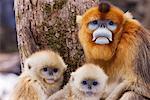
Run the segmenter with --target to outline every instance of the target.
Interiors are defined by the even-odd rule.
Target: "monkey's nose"
[[[53,75],[53,72],[49,72],[49,75]]]
[[[105,28],[107,26],[105,24],[101,24],[100,26],[101,28]]]
[[[92,86],[88,85],[88,89],[91,90],[92,88]]]

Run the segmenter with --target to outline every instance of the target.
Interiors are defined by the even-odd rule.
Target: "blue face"
[[[106,28],[110,30],[111,31],[112,31],[116,30],[117,26],[118,25],[113,22],[114,21],[108,20],[95,20],[90,22],[89,21],[88,28],[91,30],[95,30],[100,27],[101,28]]]
[[[86,80],[82,80],[81,83],[82,88],[83,88],[87,91],[91,91],[96,88],[99,84],[100,83],[96,80],[91,79],[93,80],[90,79],[84,79]]]
[[[52,76],[58,73],[59,69],[57,68],[56,68],[45,67],[41,69],[41,70],[43,74],[48,76]]]
[[[115,23],[111,20],[94,20],[88,23],[88,29],[91,31],[93,31],[92,37],[93,35],[92,40],[92,42],[95,42],[95,44],[101,44],[99,45],[107,44],[111,43],[113,40],[113,33],[117,28],[117,24]]]
[[[56,67],[48,66],[42,66],[44,67],[40,69],[40,77],[46,82],[50,84],[55,82],[60,76],[61,78],[61,73],[62,73],[60,69]]]

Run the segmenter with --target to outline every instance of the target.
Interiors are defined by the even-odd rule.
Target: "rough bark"
[[[84,62],[84,58],[83,51],[80,45],[77,37],[78,29],[78,25],[76,25],[76,15],[81,14],[88,8],[96,4],[95,0],[15,0],[15,4],[16,24],[18,40],[18,46],[22,62],[35,51],[47,48],[50,48],[56,51],[58,51],[68,65],[68,69],[66,73],[65,74],[65,82],[63,83],[66,83],[70,76],[70,72],[74,71],[76,68]],[[23,72],[23,67],[22,70]]]

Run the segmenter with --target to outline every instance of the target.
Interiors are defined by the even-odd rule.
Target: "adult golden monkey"
[[[133,19],[129,16],[128,16],[120,9],[116,7],[108,2],[104,1],[103,1],[97,6],[93,7],[89,9],[84,13],[82,17],[77,17],[81,19],[80,24],[79,39],[82,46],[83,47],[87,62],[97,64],[101,66],[109,77],[108,84],[106,91],[107,94],[109,95],[106,100],[118,100],[119,98],[122,100],[141,100],[150,99],[150,32],[143,27],[137,20]]]

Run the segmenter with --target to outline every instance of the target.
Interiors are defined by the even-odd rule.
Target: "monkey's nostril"
[[[100,27],[104,28],[107,27],[103,24],[101,24]]]
[[[49,72],[49,75],[53,75],[53,72]]]
[[[93,86],[88,85],[88,89],[90,89],[91,91],[92,87]]]

